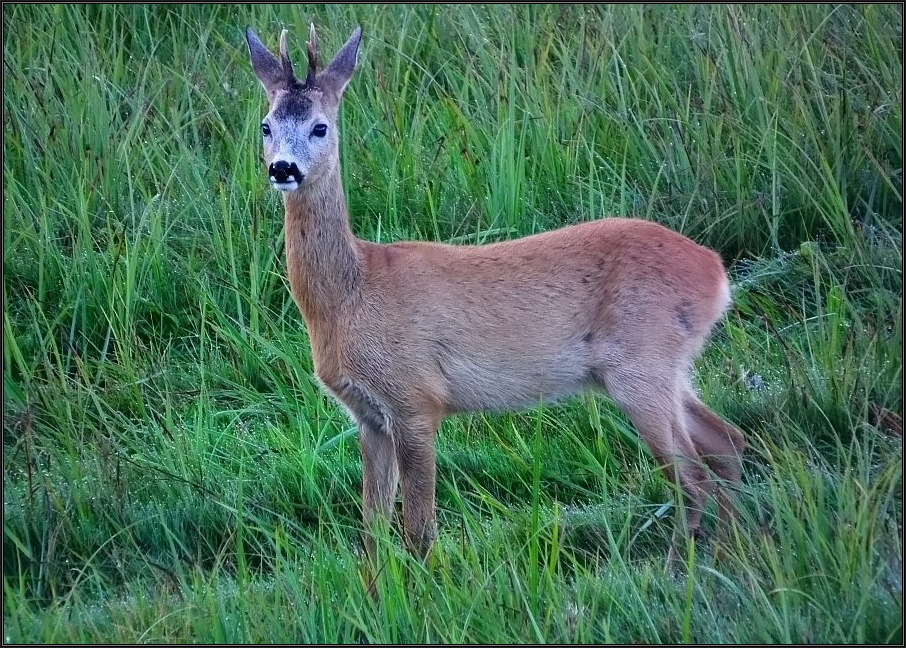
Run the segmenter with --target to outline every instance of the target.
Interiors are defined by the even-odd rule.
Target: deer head
[[[308,58],[308,70],[304,83],[296,78],[286,44],[286,29],[281,33],[279,45],[279,60],[263,44],[251,28],[246,28],[246,37],[252,66],[266,93],[270,109],[261,124],[264,152],[269,178],[273,187],[283,192],[295,191],[316,185],[321,178],[329,176],[339,163],[337,117],[340,100],[356,66],[362,30],[358,26],[325,70],[319,72],[316,32],[312,23],[307,50]]]

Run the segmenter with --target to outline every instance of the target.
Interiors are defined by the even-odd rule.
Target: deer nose
[[[271,181],[275,183],[285,183],[291,181],[295,181],[299,185],[305,177],[298,168],[295,162],[288,162],[284,160],[280,160],[269,165],[269,176]]]

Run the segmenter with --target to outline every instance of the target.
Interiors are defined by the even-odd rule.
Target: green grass
[[[677,6],[318,6],[74,5],[4,6],[3,310],[4,446],[4,640],[10,642],[902,642],[902,14],[898,6]],[[360,465],[352,425],[313,380],[307,336],[284,279],[281,204],[262,171],[258,125],[266,104],[248,61],[242,29],[251,24],[272,48],[283,25],[300,65],[310,19],[327,57],[359,23],[365,29],[359,68],[346,93],[342,116],[342,167],[354,229],[363,239],[483,242],[513,237],[607,214],[634,215],[666,224],[721,252],[733,278],[735,305],[695,368],[703,400],[740,426],[749,441],[738,531],[729,552],[716,556],[708,542],[695,547],[685,578],[664,575],[674,496],[623,416],[606,398],[591,395],[535,411],[450,418],[438,438],[439,541],[429,565],[414,561],[400,549],[398,529],[383,539],[378,604],[371,601],[359,559]]]

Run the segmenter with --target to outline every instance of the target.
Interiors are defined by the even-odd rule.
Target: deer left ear
[[[286,87],[286,80],[284,68],[274,55],[264,46],[255,32],[248,26],[246,32],[246,37],[251,63],[255,73],[264,88],[269,100],[271,100],[277,91]]]
[[[342,95],[351,78],[357,64],[358,52],[362,34],[361,27],[357,27],[347,41],[324,71],[316,75],[316,84],[323,92],[328,93],[338,100]]]

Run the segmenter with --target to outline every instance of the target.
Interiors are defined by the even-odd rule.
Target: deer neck
[[[285,235],[288,278],[293,295],[310,331],[319,324],[330,326],[337,320],[344,308],[359,292],[362,275],[362,270],[355,237],[350,228],[347,208],[337,168],[330,176],[323,178],[315,185],[284,194],[285,220]]]

